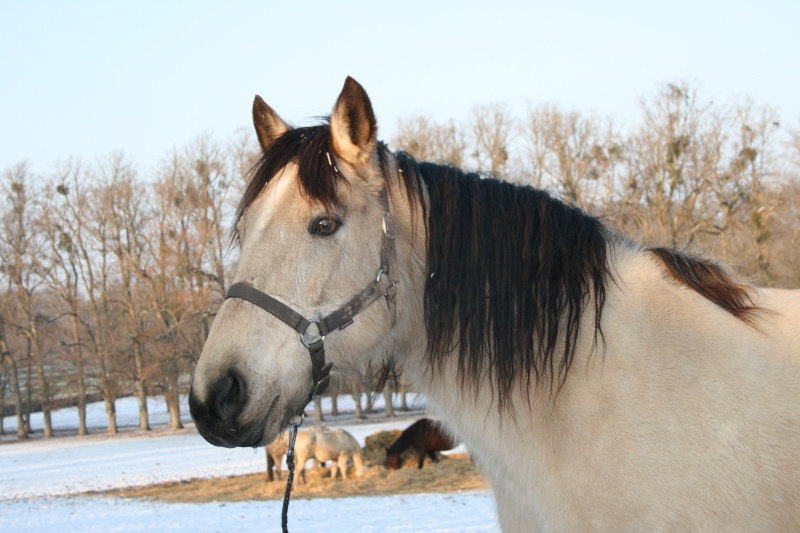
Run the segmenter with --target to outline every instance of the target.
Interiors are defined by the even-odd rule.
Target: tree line
[[[97,399],[105,402],[109,433],[117,432],[115,399],[132,394],[139,399],[139,428],[150,429],[146,396],[164,396],[173,429],[181,428],[179,395],[187,391],[191,373],[231,277],[236,251],[229,246],[229,229],[245,178],[260,154],[251,135],[240,132],[224,143],[205,135],[170,153],[153,170],[143,173],[123,154],[112,154],[91,164],[70,159],[45,175],[35,175],[24,162],[2,172],[0,218],[4,238],[0,244],[0,412],[15,414],[19,439],[30,433],[30,412],[43,412],[45,437],[53,434],[50,412],[61,405],[78,405],[79,434],[86,434],[86,403]],[[620,125],[612,119],[548,104],[532,106],[520,116],[503,105],[476,106],[467,120],[438,122],[423,115],[400,120],[390,148],[407,151],[420,160],[444,160],[461,167],[492,172],[503,179],[544,188],[600,217],[632,237],[646,242],[705,249],[729,263],[754,284],[783,287],[800,287],[800,258],[795,252],[800,234],[800,130],[784,127],[776,110],[745,98],[728,106],[706,101],[690,83],[666,84],[641,101],[641,116],[634,125]],[[361,414],[360,392],[371,388],[370,382],[336,385],[353,391]]]
[[[465,122],[437,122],[422,116],[399,121],[399,131],[392,145],[422,159],[451,161],[459,166],[494,172],[507,180],[546,189],[606,221],[637,240],[679,247],[704,249],[731,264],[750,281],[763,286],[796,287],[800,284],[796,247],[799,237],[798,188],[800,184],[800,129],[783,126],[777,110],[748,98],[725,105],[703,100],[697,88],[686,82],[662,85],[656,93],[640,100],[641,117],[634,125],[619,125],[610,117],[601,117],[548,104],[530,107],[524,116],[517,116],[505,105],[477,106]]]

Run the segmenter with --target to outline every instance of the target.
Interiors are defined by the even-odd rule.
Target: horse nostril
[[[233,374],[231,374],[222,379],[215,385],[212,396],[214,409],[218,417],[222,420],[230,420],[234,419],[244,410],[245,396],[241,379]]]

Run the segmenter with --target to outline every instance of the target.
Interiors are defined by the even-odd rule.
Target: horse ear
[[[357,167],[367,163],[374,153],[377,143],[377,125],[371,103],[366,92],[360,84],[348,75],[331,115],[331,128],[333,147],[336,153],[352,166]]]
[[[253,104],[253,120],[259,143],[263,151],[266,151],[273,142],[290,128],[281,118],[260,96],[256,95]]]

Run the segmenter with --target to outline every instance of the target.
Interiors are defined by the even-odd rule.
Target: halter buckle
[[[306,348],[310,348],[312,345],[321,340],[324,342],[325,336],[319,334],[319,326],[317,325],[317,335],[309,334],[308,327],[305,332],[300,334],[300,339],[303,344]],[[320,319],[308,319],[310,323],[309,328],[312,324],[319,324]]]
[[[396,239],[396,227],[395,220],[389,212],[382,212],[382,229],[385,236],[389,239]]]

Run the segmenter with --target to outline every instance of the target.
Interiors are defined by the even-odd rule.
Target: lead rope
[[[294,475],[294,448],[298,429],[302,425],[304,418],[304,413],[299,416],[299,422],[292,423],[289,432],[289,445],[287,453],[286,461],[289,473],[288,475],[282,510],[282,529],[283,533],[288,533],[288,509],[293,481]]]

